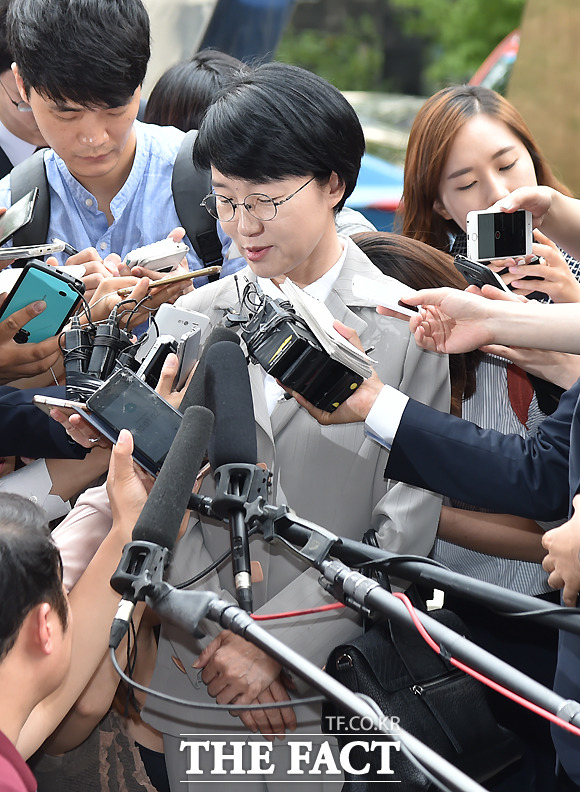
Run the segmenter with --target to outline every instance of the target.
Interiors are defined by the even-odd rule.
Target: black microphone
[[[153,582],[161,579],[177,537],[196,478],[204,458],[213,426],[213,415],[206,407],[196,406],[187,409],[167,456],[132,532],[132,541],[125,546],[119,566],[111,579],[111,586],[123,596],[112,626],[109,646],[116,649],[127,630],[136,601],[143,598],[145,592]]]
[[[204,346],[203,350],[184,396],[179,411],[184,412],[190,406],[196,405],[205,406],[205,370],[206,358],[210,348],[215,344],[224,341],[228,341],[239,345],[240,339],[238,335],[230,329],[221,326],[217,326],[212,330]]]
[[[223,510],[228,515],[231,535],[232,563],[236,593],[239,605],[250,613],[252,609],[251,572],[247,530],[244,507],[256,467],[257,455],[257,442],[251,388],[245,355],[240,347],[228,341],[222,341],[213,345],[207,352],[205,364],[205,391],[206,403],[215,416],[215,425],[208,449],[209,460],[216,478],[216,496],[213,501],[214,510],[219,511],[220,495],[224,497]]]

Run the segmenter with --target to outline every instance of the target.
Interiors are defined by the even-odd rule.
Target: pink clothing
[[[0,731],[0,792],[36,792],[37,788],[37,784],[32,772],[20,754],[10,740]]]
[[[63,581],[67,591],[71,590],[83,573],[112,527],[112,515],[105,484],[86,490],[78,499],[75,506],[53,532],[52,536],[60,551],[63,563]]]

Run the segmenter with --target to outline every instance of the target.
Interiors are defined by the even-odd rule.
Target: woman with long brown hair
[[[447,253],[466,253],[466,215],[471,210],[484,210],[520,186],[546,185],[569,194],[553,173],[518,110],[501,96],[484,87],[463,85],[445,88],[427,100],[419,111],[410,134],[405,166],[403,204],[398,217],[403,234]],[[451,503],[444,507],[433,557],[456,571],[521,592],[543,597],[553,597],[540,563],[498,557],[502,553],[491,538],[504,530],[503,516],[487,515],[489,525],[477,535],[473,512],[463,510],[463,504]],[[553,389],[535,378],[531,382],[520,369],[495,356],[485,354],[477,370],[475,392],[463,401],[461,415],[482,427],[526,435],[534,433],[547,412],[554,410]],[[549,686],[552,682],[556,658],[556,637],[552,633],[517,625],[498,618],[485,609],[467,605],[459,599],[446,597],[446,604],[460,613],[477,642]],[[538,281],[522,280],[524,276],[544,277],[540,289],[552,299],[563,302],[580,301],[579,263],[570,258],[570,267],[558,247],[536,229],[533,252],[541,261],[534,264],[505,260],[493,267],[499,271],[507,267],[502,276],[515,292],[524,296],[538,289]],[[529,748],[528,776],[509,779],[511,786],[545,791],[556,788],[552,770],[554,755],[549,750],[548,731],[521,710],[496,702],[496,711],[502,722],[522,737]]]

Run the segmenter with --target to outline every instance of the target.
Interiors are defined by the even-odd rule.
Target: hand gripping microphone
[[[205,385],[206,405],[215,415],[215,424],[208,450],[209,460],[215,475],[216,493],[211,507],[215,513],[229,518],[234,579],[239,606],[251,613],[252,607],[251,573],[247,530],[244,507],[256,469],[257,445],[252,396],[245,354],[240,347],[228,341],[223,341],[215,344],[208,350],[205,363]]]
[[[116,649],[127,630],[136,601],[143,599],[151,584],[161,580],[179,531],[197,475],[205,455],[213,425],[213,415],[207,408],[195,406],[187,409],[170,449],[133,530],[132,541],[125,546],[119,566],[111,579],[111,587],[123,595],[111,629],[109,646]]]

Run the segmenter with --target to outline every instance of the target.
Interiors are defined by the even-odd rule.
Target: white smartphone
[[[127,254],[124,262],[128,267],[141,266],[148,269],[161,272],[169,272],[177,266],[189,250],[188,246],[181,242],[176,242],[168,238],[136,249]]]
[[[407,316],[413,316],[419,309],[414,306],[406,306],[400,299],[415,294],[416,290],[389,276],[381,274],[378,278],[368,278],[358,274],[353,277],[352,286],[354,296],[368,301],[374,305],[379,305]]]
[[[173,385],[173,390],[180,390],[185,384],[194,366],[198,359],[201,334],[201,330],[198,326],[181,336],[177,350],[178,362],[178,370]]]
[[[41,256],[50,255],[65,250],[65,242],[57,242],[38,245],[0,248],[0,261],[25,258],[33,258]]]
[[[533,238],[532,234],[533,230],[532,215],[529,211],[519,210],[512,213],[486,211],[469,211],[466,222],[467,244],[467,259],[479,261],[487,261],[511,257],[519,257],[531,254]]]
[[[203,338],[210,327],[210,320],[206,315],[174,306],[164,302],[159,308],[155,316],[155,324],[151,321],[147,338],[140,347],[135,358],[141,363],[157,339],[158,335],[167,334],[176,339],[180,339],[184,333],[199,327],[200,331],[200,337]],[[156,326],[159,332],[156,333]]]
[[[69,416],[72,412],[76,413],[80,410],[86,411],[86,406],[84,403],[37,394],[33,396],[33,404],[47,414],[49,414],[52,409],[56,408]]]

